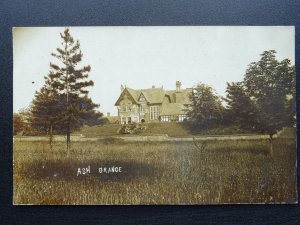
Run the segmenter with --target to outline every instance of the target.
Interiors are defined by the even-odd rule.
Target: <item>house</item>
[[[119,120],[121,124],[125,124],[145,122],[167,122],[176,121],[181,122],[187,120],[187,109],[190,104],[189,96],[192,92],[192,88],[181,89],[181,82],[176,81],[176,90],[164,90],[163,87],[158,88],[154,87],[147,89],[132,89],[128,87],[121,85],[121,93],[118,99],[114,105],[118,107],[118,112]]]

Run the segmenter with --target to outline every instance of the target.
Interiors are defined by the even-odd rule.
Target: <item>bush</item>
[[[133,124],[129,124],[123,125],[119,131],[119,134],[139,134],[143,132],[146,128],[146,126],[141,124],[137,124],[135,123]]]

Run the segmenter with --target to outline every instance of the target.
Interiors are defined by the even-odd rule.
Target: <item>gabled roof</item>
[[[142,91],[139,96],[138,100],[139,102],[142,97],[146,100],[147,100],[144,93]]]
[[[139,91],[129,88],[126,87],[124,90],[124,92],[127,88],[128,91],[134,99],[137,104],[138,100],[138,99],[140,95]]]
[[[139,103],[139,98],[141,94],[143,94],[148,104],[161,104],[163,101],[165,96],[169,96],[171,101],[171,103],[190,104],[189,95],[191,93],[192,89],[185,89],[178,91],[174,90],[166,91],[162,88],[158,88],[140,89],[136,90],[126,87],[123,91],[115,104],[115,105],[119,105],[119,102],[124,94],[128,92],[132,98],[136,103]]]
[[[186,88],[188,89],[184,89],[177,92],[176,90],[169,90],[165,92],[170,96],[172,103],[173,103],[190,104],[190,100],[189,95],[191,94],[192,90],[191,88]]]
[[[144,95],[148,103],[153,104],[155,104],[162,103],[165,95],[165,91],[161,88],[153,88],[149,89],[142,89],[137,91],[140,91]]]
[[[115,106],[119,105],[120,100],[128,93],[130,99],[136,103],[138,103],[137,100],[138,96],[137,98],[137,94],[135,90],[131,89],[126,87],[122,92],[119,97],[115,104]]]

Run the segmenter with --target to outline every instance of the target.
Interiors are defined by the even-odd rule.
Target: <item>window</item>
[[[165,115],[160,117],[160,121],[163,122],[182,122],[187,120],[187,115],[183,114],[179,115]]]
[[[140,103],[141,102],[144,102],[145,100],[145,98],[143,94],[141,94],[139,98]]]
[[[126,111],[126,104],[124,103],[122,103],[121,107],[121,111],[124,112]]]
[[[121,117],[121,124],[126,124],[126,117]]]
[[[182,122],[186,120],[187,116],[183,114],[184,115],[179,115],[179,122]]]
[[[144,113],[145,111],[145,106],[146,105],[142,104],[140,106],[140,113]]]
[[[138,117],[134,116],[136,117],[133,117],[132,122],[134,123],[138,123],[139,121]]]
[[[150,120],[154,120],[158,119],[159,113],[159,106],[150,106]]]
[[[127,117],[127,124],[131,124],[131,117]]]
[[[129,112],[133,111],[132,110],[132,104],[131,103],[127,103],[126,107],[126,111]]]
[[[171,120],[170,116],[161,116],[161,122],[170,122]]]

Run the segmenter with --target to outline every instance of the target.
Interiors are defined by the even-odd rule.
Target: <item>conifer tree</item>
[[[64,32],[60,34],[62,39],[61,48],[56,48],[56,53],[51,53],[59,62],[59,64],[49,63],[52,71],[49,75],[49,79],[53,80],[52,85],[61,95],[64,102],[64,107],[60,116],[62,120],[64,125],[67,138],[67,146],[68,152],[70,147],[70,136],[72,125],[80,120],[82,111],[82,107],[79,106],[81,98],[88,94],[88,90],[85,89],[94,84],[92,80],[88,80],[88,76],[91,69],[90,65],[79,68],[78,69],[78,65],[82,60],[83,55],[80,49],[80,44],[78,40],[76,42],[70,33],[69,28],[65,28]],[[95,107],[96,105],[91,106]]]
[[[53,85],[53,80],[50,75],[44,77],[45,81],[44,86],[40,90],[36,92],[30,111],[31,111],[31,127],[39,133],[46,133],[49,135],[49,139],[50,149],[52,149],[53,132],[56,126],[63,121],[60,116],[60,112],[62,112],[64,107],[62,99],[58,92]]]
[[[82,60],[83,55],[80,49],[80,45],[79,40],[75,41],[71,35],[69,29],[65,28],[64,32],[59,34],[62,38],[61,47],[56,49],[56,52],[51,54],[53,56],[57,59],[55,63],[50,63],[50,71],[48,75],[44,77],[45,83],[43,87],[37,92],[33,101],[31,112],[32,112],[32,127],[49,134],[50,147],[51,146],[54,129],[58,133],[66,133],[67,147],[68,154],[70,147],[70,133],[74,130],[89,122],[92,117],[94,123],[98,123],[103,115],[95,110],[99,105],[94,103],[88,96],[89,91],[85,89],[94,85],[93,81],[89,80],[88,76],[91,69],[89,65],[78,68],[79,64]]]

